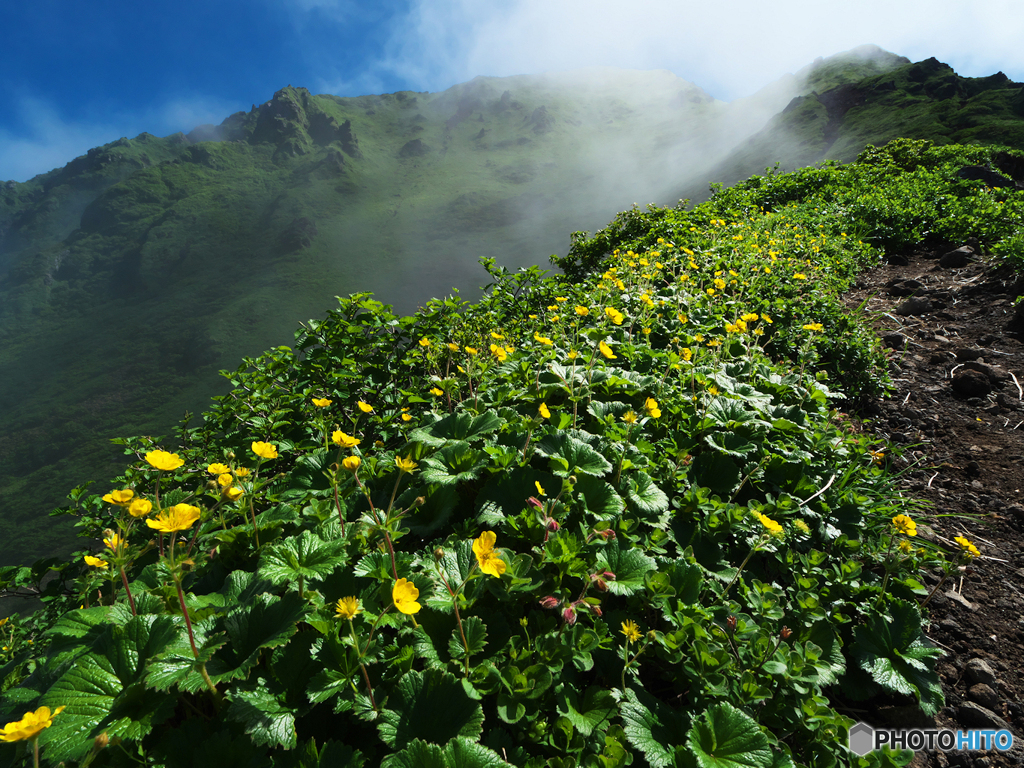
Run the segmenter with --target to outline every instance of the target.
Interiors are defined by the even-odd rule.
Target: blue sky
[[[498,76],[595,66],[669,70],[726,101],[741,97],[821,57],[871,42],[915,60],[934,56],[967,77],[1001,72],[1024,82],[1024,17],[1017,0],[866,0],[854,3],[825,0],[700,0],[362,0],[92,0],[34,0],[0,3],[0,178],[20,181],[62,165],[94,146],[145,131],[161,136],[221,119],[269,99],[276,90],[289,84],[341,95],[443,89],[478,75]]]

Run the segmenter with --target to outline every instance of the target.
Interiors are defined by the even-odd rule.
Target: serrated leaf
[[[587,475],[578,476],[578,481],[573,490],[581,495],[588,510],[595,517],[601,519],[608,519],[617,517],[626,508],[623,500],[610,484],[599,478]]]
[[[687,748],[692,752],[701,768],[772,768],[773,758],[768,739],[751,717],[730,704],[723,702],[712,706],[692,725],[688,733]]]
[[[609,593],[620,595],[629,595],[643,588],[645,575],[656,568],[656,561],[642,552],[639,548],[632,548],[623,550],[619,540],[615,539],[598,552],[597,560],[605,569],[615,574],[615,579],[605,578]]]
[[[588,737],[596,730],[606,730],[610,724],[612,717],[617,713],[618,705],[612,693],[607,689],[596,686],[592,686],[587,689],[581,700],[576,691],[571,686],[565,685],[558,691],[557,702],[557,712],[568,718],[576,730]]]
[[[353,571],[355,576],[372,578],[390,583],[394,581],[394,578],[390,556],[387,552],[373,551],[363,557],[355,564]],[[415,557],[412,553],[399,551],[395,551],[395,564],[399,574],[408,574],[409,568]]]
[[[294,711],[285,705],[270,691],[263,684],[262,679],[256,687],[230,689],[226,694],[231,703],[227,712],[228,718],[242,724],[245,731],[257,745],[290,749],[297,745]]]
[[[284,643],[297,631],[297,624],[309,610],[308,603],[295,593],[288,593],[281,597],[263,594],[256,597],[253,604],[234,611],[223,622],[230,642],[211,661],[207,666],[209,674],[225,679],[235,679],[246,676],[249,669],[257,663],[262,649],[275,647]]]
[[[722,453],[739,458],[745,458],[757,451],[758,446],[737,433],[726,431],[716,431],[704,437],[705,444]]]
[[[655,483],[651,477],[644,472],[640,471],[628,475],[625,492],[627,504],[633,509],[644,515],[654,515],[669,510],[669,500],[667,496]]]
[[[430,425],[412,430],[409,436],[410,442],[421,442],[430,446],[440,446],[450,441],[464,441],[469,442],[479,439],[496,431],[505,422],[493,411],[487,411],[475,417],[465,412],[452,414]]]
[[[675,764],[674,746],[681,743],[682,735],[686,726],[686,717],[648,694],[627,689],[624,700],[620,702],[620,710],[623,722],[623,727],[630,744],[640,750],[653,768],[666,768]]]
[[[564,432],[544,436],[534,447],[539,455],[547,457],[552,471],[556,476],[565,477],[579,473],[601,477],[612,469],[612,466],[603,456],[588,444]]]
[[[464,619],[462,623],[469,655],[479,654],[486,646],[486,628],[483,621],[478,616],[471,616]],[[449,641],[449,653],[452,659],[461,659],[467,654],[467,650],[464,646],[462,636],[457,626]]]
[[[325,541],[309,530],[305,530],[299,535],[290,537],[264,548],[261,555],[258,575],[276,584],[327,576],[347,561],[346,542],[342,540]]]
[[[481,705],[469,698],[455,677],[439,670],[429,669],[423,672],[412,671],[405,674],[398,683],[390,704],[395,708],[385,709],[381,714],[378,729],[382,740],[393,748],[403,748],[415,739],[421,739],[444,743],[458,735],[476,739],[482,731],[484,715]]]
[[[710,489],[713,493],[726,496],[732,493],[740,483],[741,477],[740,471],[735,462],[729,457],[721,453],[704,451],[697,455],[693,462],[691,470],[691,476],[693,484]]]
[[[214,619],[193,623],[193,635],[199,654],[198,658],[194,655],[182,617],[173,617],[178,631],[174,641],[168,644],[147,667],[146,676],[146,685],[157,690],[164,691],[176,685],[183,691],[194,692],[204,688],[206,684],[196,666],[198,662],[207,663],[217,650],[227,642],[225,633],[212,633],[215,623]]]
[[[478,477],[488,463],[488,455],[484,451],[475,449],[468,443],[460,441],[446,445],[434,454],[421,460],[420,465],[420,478],[422,482],[447,485],[470,481]]]

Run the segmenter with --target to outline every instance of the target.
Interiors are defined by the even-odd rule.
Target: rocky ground
[[[891,373],[897,388],[888,398],[866,404],[860,411],[866,428],[905,449],[896,469],[906,469],[899,482],[902,494],[928,502],[930,509],[917,516],[920,534],[957,552],[954,536],[966,536],[983,553],[959,574],[948,579],[926,609],[926,635],[947,653],[938,665],[947,704],[935,718],[926,721],[914,707],[893,706],[851,715],[880,726],[1010,729],[1016,742],[1011,752],[918,752],[912,765],[918,768],[1024,766],[1024,437],[1024,306],[1017,312],[1013,300],[1024,292],[1024,277],[993,261],[976,242],[955,250],[952,245],[930,253],[891,257],[889,263],[863,274],[847,298],[851,311],[862,305],[891,353]],[[940,572],[924,573],[921,579],[930,590],[939,580]]]

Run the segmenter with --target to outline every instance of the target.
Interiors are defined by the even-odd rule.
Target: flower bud
[[[606,570],[602,574],[603,577],[608,580],[613,581],[617,579],[616,575],[612,572]]]
[[[574,486],[578,481],[578,477],[574,475],[570,475],[568,479],[569,485]]]
[[[780,636],[782,640],[787,640],[792,634],[792,630],[787,627],[788,626],[783,626],[780,632]]]
[[[230,460],[235,460],[236,456],[234,452],[229,452],[226,457]]]
[[[607,584],[604,579],[597,577],[594,582],[594,584],[599,590],[604,591],[608,590]]]
[[[539,508],[543,506],[542,502],[536,498],[532,496],[528,498],[528,503],[532,506]]]
[[[108,528],[103,530],[103,537],[106,539],[112,539],[116,534],[114,530]]]
[[[595,531],[596,535],[601,536],[605,541],[612,540],[616,540],[616,533],[613,529],[609,528],[608,529],[598,530]]]
[[[729,631],[731,632],[735,631],[737,623],[737,618],[733,615],[729,615],[726,620],[726,625]]]
[[[552,609],[556,608],[560,605],[561,601],[557,598],[553,596],[549,596],[542,598],[539,602],[541,606],[546,609]]]
[[[104,749],[108,745],[110,740],[108,734],[104,732],[95,737],[94,742],[94,750],[97,751]]]
[[[571,605],[565,608],[562,613],[562,617],[565,623],[571,626],[575,624],[577,619],[575,607]]]
[[[417,508],[423,506],[426,502],[425,496],[418,496],[414,501],[412,507]]]
[[[561,528],[558,522],[550,517],[545,519],[545,525],[546,529],[550,532],[556,532]]]
[[[444,555],[444,551],[440,546],[434,550],[434,555],[435,559],[439,560],[443,559]]]

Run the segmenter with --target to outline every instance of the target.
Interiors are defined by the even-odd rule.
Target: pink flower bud
[[[542,598],[539,602],[541,606],[546,609],[553,609],[558,607],[562,603],[559,599],[553,596],[549,596]]]
[[[609,528],[610,529],[598,530],[594,532],[600,536],[607,541],[616,539],[616,535],[615,531]]]
[[[606,570],[601,574],[604,578],[611,581],[615,581],[617,577],[614,573]]]
[[[597,588],[602,591],[608,591],[608,586],[604,579],[599,577],[595,579],[594,583]]]
[[[550,532],[556,532],[561,528],[558,522],[552,518],[546,518],[545,523],[546,529]]]
[[[577,618],[576,613],[574,606],[570,605],[565,608],[562,613],[562,617],[566,624],[570,625],[570,626],[575,624]]]
[[[528,503],[532,506],[540,508],[544,505],[540,500],[532,496],[528,498]]]

